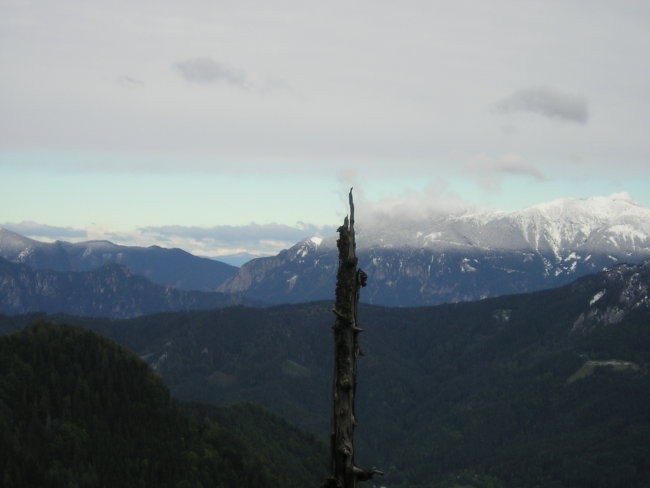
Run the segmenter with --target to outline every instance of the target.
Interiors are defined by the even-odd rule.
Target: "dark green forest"
[[[193,405],[180,405],[171,398],[168,389],[148,365],[131,352],[94,333],[78,328],[41,323],[0,339],[0,470],[3,487],[214,487],[264,487],[308,486],[316,484],[324,471],[324,448],[315,439],[287,426],[283,421],[253,406],[232,407],[224,410]],[[288,444],[305,457],[283,457]],[[283,464],[282,460],[292,460],[291,464]]]
[[[632,268],[617,280],[603,275],[587,278],[560,289],[436,307],[403,309],[363,306],[360,311],[362,356],[359,361],[357,408],[358,425],[355,449],[360,465],[375,465],[387,474],[377,482],[388,487],[496,488],[547,487],[640,488],[650,486],[650,313],[647,295],[649,279]],[[175,398],[193,403],[182,408],[193,412],[183,422],[200,433],[214,424],[249,448],[251,459],[257,459],[273,483],[291,466],[301,483],[286,486],[318,486],[326,458],[317,439],[327,439],[332,364],[331,303],[322,302],[260,309],[241,307],[163,314],[118,321],[57,316],[47,317],[54,322],[81,324],[129,348],[146,361],[167,384]],[[38,319],[34,316],[0,317],[0,330],[6,333],[19,330]],[[18,408],[22,416],[32,410],[47,427],[47,414],[33,400]],[[251,402],[271,411],[271,415],[243,402]],[[292,424],[313,434],[304,436]]]

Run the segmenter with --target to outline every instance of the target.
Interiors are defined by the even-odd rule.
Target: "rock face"
[[[579,277],[605,269],[621,262],[638,263],[650,257],[650,210],[635,203],[626,194],[577,200],[561,199],[516,212],[468,211],[425,221],[401,221],[359,230],[357,235],[359,264],[369,276],[369,284],[362,299],[368,303],[390,306],[414,306],[463,301],[561,286]],[[268,303],[291,303],[331,298],[336,268],[335,238],[323,239],[307,239],[273,257],[255,259],[244,265],[237,274],[219,287],[220,291],[241,293]]]
[[[650,260],[640,265],[634,265],[620,264],[593,278],[600,283],[600,287],[591,297],[588,304],[572,325],[574,329],[581,330],[592,328],[599,325],[613,325],[622,322],[626,317],[636,314],[647,313],[650,308]],[[575,286],[581,286],[577,282]]]
[[[236,267],[217,261],[192,255],[180,249],[169,249],[153,246],[147,248],[117,245],[107,241],[91,241],[79,243],[60,242],[46,243],[33,240],[4,229],[0,229],[0,256],[12,262],[28,265],[34,269],[49,270],[62,272],[95,270],[108,263],[115,263],[127,267],[135,274],[143,276],[155,283],[185,290],[213,291],[223,282],[238,272]]]

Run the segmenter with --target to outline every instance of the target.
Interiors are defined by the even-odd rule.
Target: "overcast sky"
[[[123,0],[0,0],[0,225],[24,231],[37,238],[76,240],[103,237],[127,244],[178,245],[207,256],[243,251],[270,253],[289,245],[303,234],[333,231],[346,211],[345,194],[354,185],[360,207],[384,206],[409,200],[412,209],[464,204],[509,209],[521,208],[559,197],[581,197],[627,191],[637,202],[650,207],[650,62],[650,1],[493,0],[313,2],[309,1]]]

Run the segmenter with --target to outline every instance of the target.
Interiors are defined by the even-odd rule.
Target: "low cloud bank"
[[[88,239],[88,234],[86,230],[82,229],[75,229],[71,227],[63,227],[41,224],[31,221],[25,221],[18,223],[8,223],[0,224],[1,227],[24,236],[38,240],[52,241],[61,240],[83,240]]]

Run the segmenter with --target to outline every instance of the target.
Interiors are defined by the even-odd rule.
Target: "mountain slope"
[[[361,343],[364,355],[359,362],[357,453],[359,462],[386,470],[383,485],[413,487],[466,485],[506,487],[535,486],[573,487],[578,486],[641,487],[650,484],[650,374],[650,298],[650,262],[639,266],[621,265],[558,289],[435,307],[403,309],[363,306],[360,311]],[[161,374],[174,393],[184,399],[216,403],[254,401],[325,438],[328,432],[332,360],[331,305],[325,302],[260,309],[238,308],[159,315],[118,322],[78,320],[132,348]]]
[[[562,199],[515,212],[467,211],[424,221],[412,221],[407,214],[400,219],[386,217],[380,226],[372,225],[364,230],[361,219],[357,236],[359,264],[370,277],[362,299],[367,303],[389,306],[415,306],[464,301],[556,287],[566,284],[579,277],[602,270],[619,262],[638,263],[650,257],[650,209],[639,206],[624,194],[578,200]],[[253,260],[243,266],[237,274],[219,287],[219,291],[241,293],[268,303],[293,303],[329,298],[334,288],[337,254],[334,238],[322,240],[307,239],[275,256]]]
[[[53,313],[57,312],[86,316],[104,316],[118,318],[124,318],[165,311],[213,308],[241,303],[236,297],[222,293],[178,290],[157,285],[142,277],[133,275],[129,269],[116,264],[107,264],[98,269],[87,272],[58,272],[42,270],[34,270],[23,264],[14,264],[0,257],[0,311],[9,314],[15,314],[39,311]]]
[[[0,338],[0,423],[2,427],[0,469],[4,488],[14,487],[121,486],[127,487],[154,486],[175,488],[183,486],[232,486],[255,487],[304,486],[304,477],[290,478],[285,475],[296,470],[276,470],[261,456],[257,454],[232,430],[213,421],[192,416],[171,401],[169,393],[158,377],[135,355],[92,333],[75,328],[41,324],[16,334]],[[264,421],[257,410],[247,416]],[[284,439],[301,442],[297,436],[288,435]],[[308,480],[315,481],[314,473],[308,473]]]
[[[224,281],[236,273],[236,267],[214,260],[194,256],[180,249],[168,249],[157,246],[146,247],[120,246],[107,241],[91,241],[79,243],[71,243],[58,241],[53,243],[44,243],[30,239],[5,229],[0,229],[0,256],[12,262],[25,264],[35,269],[65,272],[72,271],[91,271],[109,263],[116,263],[127,267],[135,274],[143,276],[155,283],[185,290],[213,291]]]

